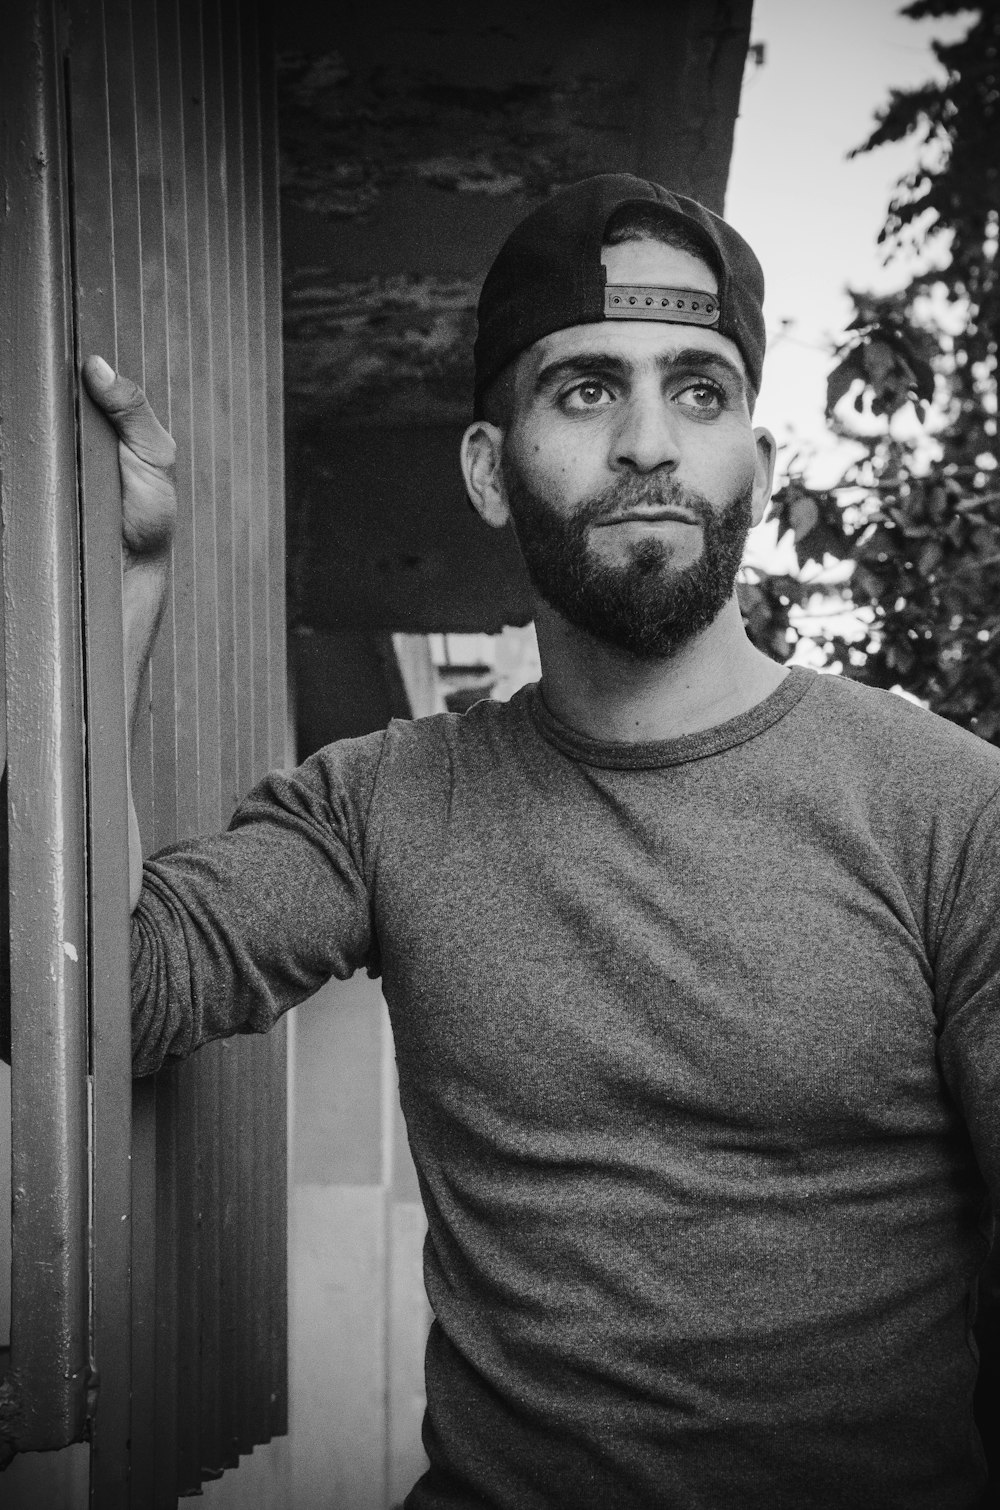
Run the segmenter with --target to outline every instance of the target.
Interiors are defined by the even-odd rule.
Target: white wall
[[[423,1353],[430,1317],[422,1283],[422,1250],[425,1222],[399,1112],[392,1045],[386,1010],[377,984],[360,973],[347,983],[331,982],[295,1012],[290,1051],[293,1065],[289,1291],[290,1433],[244,1458],[239,1470],[204,1486],[205,1510],[387,1510],[400,1504],[426,1465],[419,1437],[424,1404]]]

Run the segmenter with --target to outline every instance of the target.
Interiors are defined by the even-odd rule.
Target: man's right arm
[[[131,380],[116,374],[101,357],[87,357],[83,369],[87,392],[117,434],[122,495],[123,627],[129,749],[136,725],[141,689],[165,603],[177,506],[173,477],[175,443],[156,418],[141,390]],[[133,911],[137,904],[142,884],[142,849],[129,782],[129,822],[130,901]]]
[[[377,953],[363,863],[365,820],[379,763],[380,739],[356,741],[336,760],[317,757],[294,773],[272,773],[244,798],[225,833],[182,841],[144,863],[131,791],[129,822],[134,1067],[140,1075],[155,1070],[168,1057],[182,1057],[213,1038],[249,1031],[266,1031],[285,1010],[314,992],[332,974],[346,979],[356,968],[373,966]],[[83,366],[87,391],[117,433],[121,479],[124,655],[130,745],[139,710],[141,691],[165,600],[177,506],[173,482],[174,443],[157,420],[139,387],[91,356]]]

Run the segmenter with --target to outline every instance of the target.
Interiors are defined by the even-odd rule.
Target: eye
[[[723,389],[715,383],[707,380],[700,380],[682,389],[676,396],[677,402],[700,413],[715,414],[725,407],[726,395]]]
[[[560,401],[563,408],[573,411],[602,407],[614,400],[614,396],[602,381],[591,379],[577,383],[562,394]]]

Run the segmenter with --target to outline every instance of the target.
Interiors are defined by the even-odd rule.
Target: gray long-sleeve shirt
[[[985,1476],[971,1415],[970,1294],[987,1246],[984,1200],[1000,1193],[1000,753],[904,700],[800,669],[751,712],[699,735],[639,746],[590,742],[555,722],[536,691],[325,748],[290,775],[271,775],[243,803],[228,834],[176,848],[150,862],[133,932],[137,1071],[227,1032],[263,1029],[332,974],[381,973],[395,1033],[402,1101],[429,1222],[425,1269],[434,1318],[427,1359],[429,1473],[407,1499],[408,1510],[483,1506],[577,1510],[802,1510],[956,1510],[976,1504]]]

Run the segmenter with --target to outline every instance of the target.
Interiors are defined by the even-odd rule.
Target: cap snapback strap
[[[719,325],[720,313],[718,296],[703,291],[643,285],[606,285],[604,300],[604,318],[656,320],[712,326]]]

